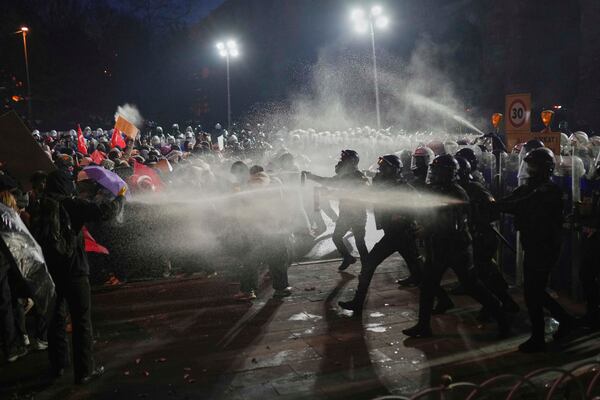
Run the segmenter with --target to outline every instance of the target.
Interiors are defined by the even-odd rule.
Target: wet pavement
[[[595,358],[600,352],[598,334],[584,333],[565,347],[551,346],[546,354],[524,355],[515,352],[516,346],[526,338],[526,316],[523,312],[514,318],[516,335],[502,342],[495,339],[495,324],[482,325],[475,319],[479,306],[465,296],[454,296],[456,308],[433,320],[434,337],[422,340],[407,339],[400,331],[414,324],[418,307],[418,289],[397,289],[394,281],[407,273],[400,258],[392,258],[379,268],[374,278],[366,310],[361,318],[353,318],[337,306],[337,300],[350,298],[357,283],[359,263],[340,275],[336,263],[297,265],[290,267],[290,281],[294,288],[293,295],[280,301],[271,299],[272,291],[267,277],[256,301],[252,304],[232,301],[239,285],[220,278],[177,278],[95,289],[93,296],[96,359],[108,369],[103,377],[84,387],[72,386],[72,370],[59,380],[50,382],[46,374],[48,366],[45,352],[30,354],[12,365],[0,364],[0,398],[71,399],[281,399],[368,399],[387,394],[410,395],[426,387],[440,384],[443,375],[450,374],[455,382],[465,380],[476,382],[504,373],[523,374],[541,367],[561,366]],[[566,300],[565,304],[573,311],[581,311]],[[519,291],[514,296],[522,303]]]

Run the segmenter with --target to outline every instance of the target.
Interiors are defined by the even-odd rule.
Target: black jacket
[[[65,210],[68,215],[70,226],[67,234],[72,236],[68,239],[75,243],[74,250],[70,256],[59,255],[51,249],[47,248],[41,243],[47,265],[54,279],[59,279],[69,277],[89,276],[89,264],[86,252],[82,230],[83,226],[88,223],[102,221],[106,221],[115,217],[121,210],[124,201],[124,197],[120,196],[111,202],[98,204],[85,200],[72,197],[57,195],[48,196],[54,200],[59,202],[61,207]],[[48,212],[42,207],[34,207],[31,208],[32,218],[36,218],[35,213]],[[39,201],[44,204],[43,198]],[[61,220],[61,224],[67,222]]]
[[[461,182],[459,184],[467,193],[470,200],[470,222],[469,227],[472,235],[490,232],[491,224],[499,219],[499,213],[495,203],[495,199],[489,190],[479,182],[475,181]]]
[[[515,215],[515,226],[521,233],[521,241],[526,251],[530,249],[560,249],[561,243],[563,215],[563,205],[561,189],[554,182],[530,183],[518,187],[508,196],[497,202],[499,211]]]
[[[469,229],[470,212],[469,197],[467,193],[461,186],[456,183],[451,183],[444,185],[429,185],[430,193],[442,196],[443,201],[447,200],[447,204],[441,206],[434,209],[429,217],[428,230],[432,239],[436,245],[441,245],[447,247],[453,247],[459,244],[462,246],[470,244],[472,240]]]
[[[416,194],[416,190],[402,178],[394,179],[388,179],[377,176],[373,178],[373,189],[376,193],[381,194],[383,202],[374,204],[374,213],[376,228],[384,230],[384,232],[414,232],[416,225],[414,216],[410,214],[407,210],[402,208],[402,204],[393,205],[394,199],[386,195],[396,192],[399,194],[406,193]]]

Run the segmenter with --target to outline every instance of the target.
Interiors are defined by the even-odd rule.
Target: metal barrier
[[[462,382],[452,383],[451,376],[445,376],[444,383],[438,386],[425,389],[411,396],[397,395],[391,395],[374,398],[374,400],[479,400],[487,399],[502,400],[550,400],[554,399],[571,400],[600,400],[600,361],[586,361],[567,369],[555,367],[535,370],[524,376],[509,374],[502,374],[489,379],[480,384],[468,382]],[[543,379],[546,374],[559,374],[554,379]]]

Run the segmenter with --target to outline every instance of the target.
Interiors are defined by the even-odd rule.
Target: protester
[[[49,354],[52,373],[56,376],[62,376],[68,364],[68,348],[66,332],[66,305],[69,309],[73,328],[73,359],[74,379],[77,384],[84,384],[104,372],[104,367],[95,365],[92,354],[92,334],[90,286],[88,279],[89,267],[83,241],[82,228],[85,223],[100,220],[107,220],[115,217],[122,207],[126,185],[113,202],[100,205],[74,197],[76,188],[68,166],[63,166],[48,175],[44,192],[36,206],[31,209],[31,227],[33,235],[41,246],[52,277],[56,285],[57,298],[51,318],[48,336],[49,342]]]

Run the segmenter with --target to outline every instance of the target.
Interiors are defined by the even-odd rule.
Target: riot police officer
[[[524,164],[520,178],[524,179],[525,183],[517,188],[508,196],[497,203],[500,211],[515,215],[515,227],[521,232],[521,240],[524,250],[524,297],[532,327],[531,337],[519,346],[519,351],[527,353],[545,351],[544,322],[544,308],[548,309],[552,315],[560,324],[554,339],[561,339],[568,335],[574,326],[574,319],[545,291],[551,270],[558,262],[561,245],[562,213],[563,209],[561,189],[550,180],[556,165],[553,153],[549,149],[541,147],[530,151],[523,160]]]
[[[473,180],[480,183],[484,183],[485,180],[482,174],[478,169],[479,161],[473,149],[468,147],[464,147],[456,152],[456,157],[460,157],[468,161],[470,166],[470,172]]]
[[[420,281],[422,262],[417,250],[415,234],[416,228],[414,217],[401,210],[397,206],[388,204],[393,200],[384,195],[394,193],[394,191],[416,193],[414,189],[401,177],[402,163],[398,156],[391,154],[379,158],[378,165],[378,172],[373,179],[373,190],[381,194],[384,200],[381,204],[375,203],[374,212],[376,227],[384,231],[384,235],[381,240],[377,242],[366,258],[361,270],[358,287],[353,300],[339,303],[342,308],[359,313],[362,309],[370,283],[376,268],[388,257],[396,251],[403,257],[412,276],[416,281]]]
[[[409,183],[420,192],[428,191],[426,181],[429,165],[433,160],[435,155],[432,149],[426,146],[422,145],[416,148],[412,155],[411,162],[411,169],[413,176]],[[442,314],[455,306],[443,288],[440,286],[436,295],[437,303],[434,309],[434,314]],[[426,260],[431,259],[429,242],[427,235],[421,234],[421,238],[419,241],[422,253],[424,254]],[[400,279],[395,282],[401,286],[412,286],[417,285],[421,282],[411,275],[404,279]],[[420,221],[417,221],[418,225],[421,225]]]
[[[432,335],[430,320],[432,312],[434,299],[438,291],[443,275],[448,268],[452,268],[461,283],[470,295],[488,309],[493,317],[498,323],[500,336],[506,336],[509,332],[509,325],[498,301],[489,293],[478,279],[473,270],[473,259],[472,240],[468,229],[469,199],[467,193],[456,182],[457,178],[458,162],[452,155],[441,155],[436,157],[430,165],[427,179],[430,193],[434,193],[449,199],[448,203],[433,210],[426,227],[430,239],[431,257],[426,263],[421,286],[418,323],[413,327],[403,330],[404,334],[413,337],[428,337]]]
[[[471,217],[469,221],[470,232],[473,238],[473,251],[474,265],[478,276],[488,290],[500,300],[504,311],[514,313],[519,311],[519,306],[512,298],[508,292],[508,285],[494,259],[495,254],[498,248],[499,241],[491,223],[499,219],[499,214],[495,205],[495,199],[486,187],[475,180],[471,173],[472,167],[467,159],[460,157],[456,157],[459,165],[458,180],[459,185],[465,190],[470,200],[470,211]]]
[[[362,202],[346,198],[341,198],[339,202],[339,216],[336,223],[332,238],[337,249],[344,259],[338,269],[343,271],[356,262],[356,258],[352,256],[344,243],[343,238],[348,231],[352,230],[357,248],[362,262],[364,264],[368,251],[365,241],[365,229],[367,216],[365,206]],[[307,171],[303,172],[306,178],[326,186],[330,186],[343,189],[354,189],[368,185],[368,180],[365,176],[358,168],[359,160],[359,156],[357,152],[353,150],[343,150],[339,161],[335,167],[336,176],[332,177],[322,177],[311,173]]]
[[[428,147],[424,146],[420,146],[415,149],[412,155],[411,162],[411,170],[413,175],[413,179],[409,181],[412,186],[418,190],[424,189],[426,185],[426,179],[429,165],[435,156],[433,151]]]

